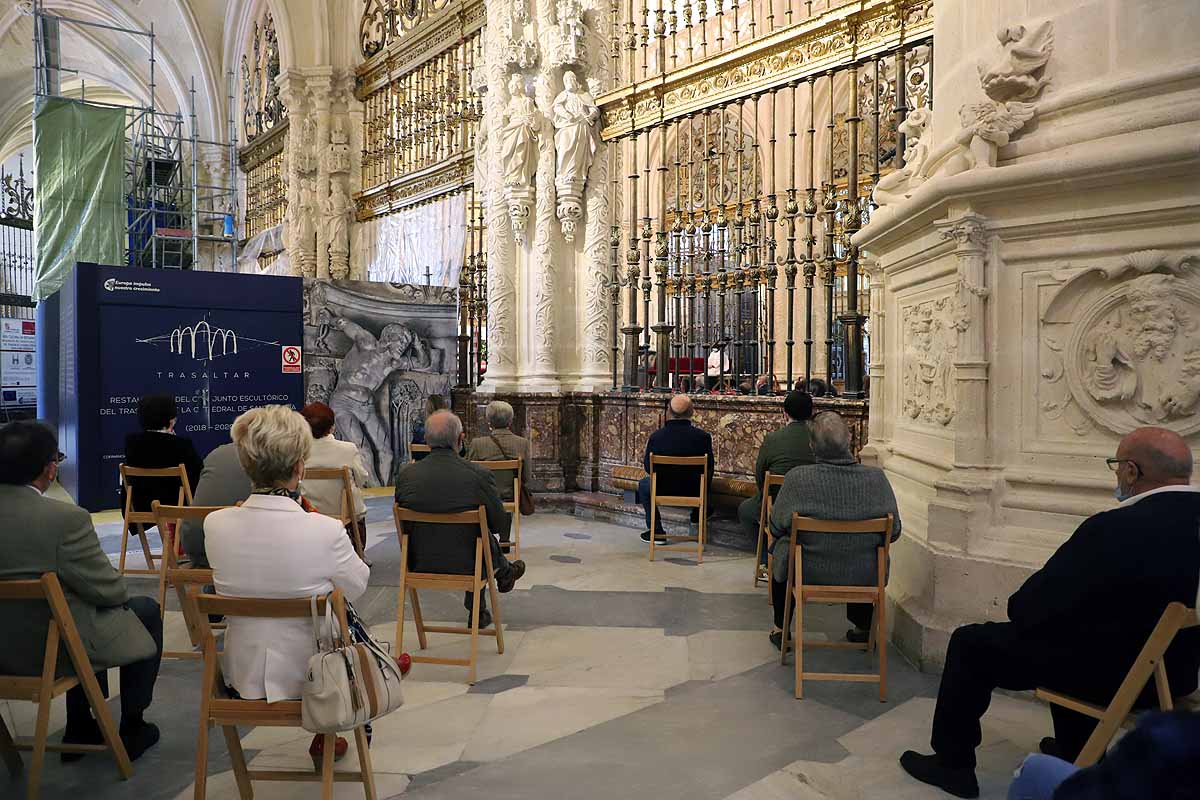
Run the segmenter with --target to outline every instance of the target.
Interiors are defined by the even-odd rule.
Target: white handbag
[[[333,733],[352,730],[396,710],[403,704],[401,672],[399,666],[379,643],[367,636],[361,641],[349,641],[349,631],[341,631],[335,621],[332,602],[328,602],[325,620],[328,639],[321,637],[321,620],[317,610],[317,597],[310,598],[314,636],[318,652],[310,658],[302,693],[302,724],[305,730],[315,733]]]

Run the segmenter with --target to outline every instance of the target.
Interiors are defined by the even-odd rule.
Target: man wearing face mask
[[[955,630],[949,643],[932,726],[932,756],[906,751],[899,762],[910,775],[959,797],[978,797],[974,752],[981,740],[980,721],[996,688],[1020,691],[1043,687],[1101,706],[1108,705],[1168,603],[1195,604],[1200,571],[1200,488],[1192,485],[1193,456],[1183,437],[1164,428],[1144,427],[1125,435],[1107,466],[1116,473],[1118,507],[1088,517],[1038,572],[1034,573],[1008,601],[1009,622],[966,625]],[[1042,740],[1041,751],[1073,762],[1094,729],[1097,721],[1057,705],[1051,707],[1055,737]],[[1172,694],[1180,698],[1196,690],[1200,653],[1200,628],[1179,633],[1165,659]],[[1148,706],[1155,700],[1152,682],[1138,701]]]

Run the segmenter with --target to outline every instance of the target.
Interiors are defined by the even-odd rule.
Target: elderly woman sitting
[[[361,487],[366,484],[369,474],[361,459],[358,449],[352,442],[340,441],[334,437],[335,415],[332,409],[324,403],[314,402],[305,406],[300,412],[310,427],[314,441],[306,464],[308,468],[335,468],[350,467],[353,480],[353,513],[362,531],[366,531],[366,507],[362,496]],[[320,513],[332,516],[340,516],[343,486],[340,480],[321,479],[317,480],[303,480],[302,494]],[[353,542],[353,524],[347,524],[346,532]]]
[[[241,463],[255,488],[241,507],[223,509],[210,514],[204,522],[205,545],[217,592],[224,595],[254,598],[295,598],[326,594],[339,587],[349,601],[360,597],[366,589],[370,568],[357,556],[339,521],[323,515],[305,512],[300,503],[299,484],[313,444],[310,426],[300,414],[286,406],[274,405],[251,410],[236,418],[231,433]],[[225,637],[221,668],[227,683],[244,699],[265,699],[269,702],[300,698],[309,659],[316,651],[309,619],[230,618]],[[337,754],[345,753],[345,740],[338,739]]]
[[[835,412],[824,412],[815,416],[810,424],[812,448],[816,464],[797,466],[789,471],[774,503],[770,523],[775,555],[772,582],[774,625],[770,638],[777,647],[781,646],[789,553],[787,549],[793,513],[824,520],[852,521],[894,515],[892,542],[900,536],[901,526],[895,496],[886,476],[879,468],[859,464],[852,453],[850,433],[843,418]],[[873,534],[835,534],[803,533],[799,540],[802,550],[803,580],[805,584],[854,586],[874,584],[877,576],[876,555],[879,537]],[[847,640],[857,643],[867,642],[874,608],[869,604],[847,604],[847,617],[854,627],[847,632]]]

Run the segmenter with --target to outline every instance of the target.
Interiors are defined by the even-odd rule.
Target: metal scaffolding
[[[227,255],[229,269],[235,269],[238,246],[235,224],[238,203],[234,73],[226,73],[228,114],[227,141],[215,141],[199,138],[195,78],[191,80],[186,126],[184,113],[161,110],[156,106],[156,38],[152,23],[148,31],[77,19],[47,12],[40,0],[34,3],[35,99],[50,98],[126,110],[125,183],[127,230],[123,247],[127,266],[162,269],[197,269],[206,261],[212,269]],[[80,73],[61,64],[60,29],[65,26],[96,29],[145,38],[148,52],[149,97],[147,105],[106,103],[86,99],[86,84],[81,80],[80,98],[69,98],[61,95],[61,75]],[[223,164],[227,179],[223,185],[212,181],[201,183],[200,163]]]

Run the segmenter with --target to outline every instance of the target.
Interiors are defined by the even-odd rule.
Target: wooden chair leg
[[[167,572],[170,561],[167,557],[167,547],[173,548],[175,541],[178,537],[173,533],[163,533],[163,548],[159,568],[159,582],[158,601],[160,609],[160,619],[165,619],[165,603],[167,588]]]
[[[53,683],[53,667],[48,679],[44,674],[39,696],[38,707],[32,749],[32,762],[28,779],[27,796],[28,800],[37,800],[40,796],[40,783],[41,773],[44,765],[47,741],[49,717],[51,705],[51,687]]]
[[[755,589],[762,580],[762,571],[761,567],[763,552],[763,530],[760,516],[760,522],[756,538],[756,547],[754,565],[754,580],[753,585]]]
[[[498,598],[498,592],[495,583],[494,576],[489,575],[487,582],[491,605],[494,629],[496,633],[497,650],[498,654],[504,654],[503,628]]]
[[[405,576],[402,575],[400,585],[398,589],[398,602],[395,644],[396,651],[393,656],[398,657],[403,651],[404,627],[405,617],[406,595]]]
[[[654,496],[652,493],[651,500],[651,508],[649,534],[650,539],[649,544],[649,559],[652,563],[655,559],[656,526],[658,519],[658,513]]]
[[[131,523],[123,522],[123,526],[121,547],[118,570],[121,574],[125,574],[129,535]]]
[[[413,610],[413,616],[417,631],[420,649],[424,650],[428,648],[427,636],[418,594],[416,588],[410,587],[409,589]]]
[[[472,685],[476,683],[477,673],[478,644],[479,634],[479,619],[480,591],[478,587],[472,594],[472,602],[470,626],[470,661],[468,683]],[[476,586],[480,585],[477,577]]]
[[[773,567],[774,555],[768,550],[766,572],[766,582],[768,586],[768,605],[773,607],[774,601],[773,594],[770,590],[770,585],[773,579]],[[768,542],[768,548],[770,546]]]
[[[369,746],[364,727],[358,727],[354,732],[364,793],[366,800],[377,800],[376,789],[370,755]]]
[[[2,714],[0,714],[0,754],[3,758],[10,776],[14,778],[23,770],[23,764],[13,738],[7,727]]]
[[[242,746],[236,726],[222,726],[222,728],[241,800],[253,800],[253,791]]]
[[[793,612],[792,575],[791,576],[792,565],[789,564],[785,594],[785,598],[782,631],[781,654],[781,665],[786,665],[786,661],[789,647],[790,633],[790,620]]]
[[[321,768],[322,800],[333,800],[334,770],[334,759],[337,738],[336,734],[325,734]]]
[[[795,699],[803,699],[803,685],[804,605],[801,580],[798,570],[794,585],[789,588],[789,595],[795,593],[794,613],[795,617],[794,654],[795,672]],[[787,619],[785,613],[785,629],[787,626]]]
[[[1165,711],[1169,711],[1173,710],[1173,701],[1170,690],[1168,676],[1165,667],[1165,662],[1161,659],[1155,664],[1154,673],[1154,679],[1160,710]]]
[[[880,702],[887,702],[887,656],[888,644],[886,632],[886,596],[881,595],[875,611],[877,621],[875,637],[875,645],[878,651],[880,678],[879,684]]]
[[[143,552],[146,563],[146,570],[154,570],[154,558],[151,551],[145,526],[138,523],[138,535],[140,539]],[[160,530],[160,537],[162,535]]]

